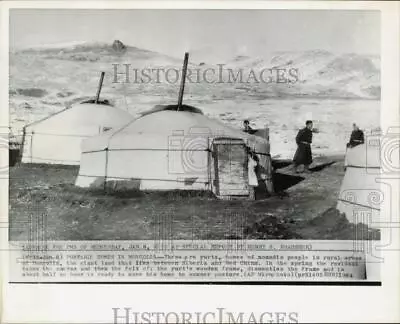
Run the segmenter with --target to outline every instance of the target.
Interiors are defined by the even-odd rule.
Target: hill
[[[27,123],[43,118],[72,104],[95,96],[100,71],[106,71],[106,76],[101,96],[109,100],[117,106],[136,115],[158,104],[176,103],[179,86],[179,79],[173,69],[180,70],[182,66],[182,59],[128,45],[118,40],[111,43],[76,42],[64,44],[43,45],[31,48],[16,49],[10,52],[10,104],[11,126],[18,129]],[[320,50],[297,52],[272,52],[253,57],[224,52],[225,58],[212,59],[212,50],[191,52],[189,68],[194,72],[200,70],[200,82],[188,82],[185,91],[185,103],[203,108],[205,113],[215,116],[232,113],[232,104],[246,104],[247,110],[253,105],[259,106],[271,100],[291,100],[299,98],[322,99],[372,99],[376,100],[380,98],[380,57],[352,54],[336,54]],[[225,75],[229,69],[235,74],[240,73],[244,76],[240,82],[205,82],[204,75],[206,69],[219,69],[218,64],[223,67]],[[167,83],[162,71],[159,83],[153,72],[151,82],[135,82],[135,68],[139,74],[141,69],[171,69]],[[279,69],[287,71],[297,71],[297,80],[293,82],[276,83],[276,73]],[[260,82],[260,74],[267,69],[274,70],[275,80],[271,82]],[[129,84],[123,81],[125,76],[120,74],[115,83],[115,68],[119,73],[125,73],[126,65],[129,69]],[[235,121],[239,122],[243,116],[236,116]],[[218,111],[214,109],[216,102],[219,106]],[[257,80],[251,78],[252,72]]]

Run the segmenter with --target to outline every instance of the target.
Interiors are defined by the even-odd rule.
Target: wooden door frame
[[[245,141],[243,139],[237,138],[223,137],[219,137],[221,138],[214,138],[212,142],[211,149],[211,153],[213,158],[214,170],[214,176],[213,185],[215,188],[215,192],[218,197],[222,197],[221,195],[220,194],[219,171],[218,167],[219,165],[218,154],[218,145],[224,144],[224,140],[227,144],[234,145],[241,145],[245,151],[247,146]],[[245,171],[247,181],[246,185],[250,193],[250,187],[248,184],[248,176]],[[247,166],[248,160],[248,154],[246,154],[246,160],[245,162]],[[223,197],[231,197],[232,196],[226,196],[224,195]]]

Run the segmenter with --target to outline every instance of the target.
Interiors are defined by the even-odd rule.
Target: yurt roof
[[[53,127],[56,131],[60,129],[85,127],[87,125],[109,124],[110,125],[123,125],[134,117],[126,111],[120,109],[103,102],[101,103],[89,103],[85,102],[73,105],[58,112],[25,126],[27,130],[34,128],[49,127]]]
[[[243,132],[239,129],[225,124],[202,114],[185,111],[163,110],[155,113],[145,115],[139,118],[134,120],[117,132],[134,134],[135,133],[173,135],[178,133],[183,135],[198,134],[208,134],[214,136],[223,136],[247,138],[252,136]]]
[[[110,101],[106,99],[102,100],[97,100],[97,101],[96,103],[96,99],[88,99],[90,100],[86,100],[80,103],[82,104],[86,103],[95,104],[99,104],[104,105],[113,106]]]
[[[174,111],[178,111],[178,105],[176,104],[172,104],[170,105],[157,105],[152,109],[142,113],[141,116],[149,115],[150,114],[161,111],[167,110]],[[183,103],[179,109],[180,113],[181,112],[183,111],[188,112],[203,114],[203,112],[199,108],[192,106],[184,104]]]
[[[134,120],[117,130],[113,130],[101,136],[97,136],[86,140],[83,146],[84,151],[88,151],[100,149],[107,147],[113,149],[168,149],[169,141],[175,138],[178,139],[187,136],[194,138],[213,138],[217,137],[242,139],[252,143],[266,143],[267,140],[257,136],[251,135],[231,126],[225,124],[217,120],[208,117],[202,114],[187,111],[165,110],[161,110],[150,114],[147,114]]]

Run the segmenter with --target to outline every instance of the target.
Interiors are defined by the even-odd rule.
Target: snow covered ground
[[[380,57],[352,54],[338,54],[317,50],[303,52],[266,53],[257,57],[238,56],[228,57],[224,60],[213,61],[200,53],[194,53],[189,68],[213,68],[217,64],[226,64],[227,68],[259,71],[265,68],[298,69],[300,78],[295,84],[235,83],[210,84],[203,82],[186,84],[184,102],[201,108],[205,114],[236,126],[241,126],[243,119],[250,119],[253,127],[262,127],[269,125],[272,155],[284,158],[292,157],[295,149],[294,138],[298,129],[302,127],[306,119],[312,119],[320,132],[314,136],[313,152],[317,154],[344,153],[346,143],[351,131],[351,123],[356,122],[368,133],[380,126]],[[74,43],[14,50],[10,54],[10,125],[14,133],[18,133],[25,124],[38,120],[73,104],[95,96],[100,71],[106,71],[106,76],[101,98],[110,100],[118,107],[136,116],[158,104],[176,103],[180,84],[156,83],[113,83],[114,64],[119,64],[119,70],[127,63],[133,68],[181,68],[182,60],[135,47],[113,48],[111,44],[89,43]]]
[[[282,158],[291,158],[296,148],[294,139],[299,128],[304,126],[305,120],[310,119],[314,121],[314,127],[320,131],[313,136],[313,153],[323,155],[345,153],[345,146],[349,139],[352,128],[352,123],[356,122],[364,130],[366,135],[379,126],[380,114],[380,102],[375,100],[301,99],[296,99],[279,99],[247,101],[218,102],[202,106],[204,112],[209,115],[240,127],[244,119],[249,119],[255,128],[261,128],[266,125],[270,128],[271,151],[272,156],[278,156]]]

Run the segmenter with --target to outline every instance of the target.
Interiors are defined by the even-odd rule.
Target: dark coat
[[[257,130],[256,130],[249,126],[246,127],[248,128],[244,128],[243,131],[250,134],[254,134]]]
[[[351,134],[349,143],[347,143],[347,147],[354,147],[356,146],[364,143],[364,134],[362,130],[353,130]]]
[[[312,162],[312,154],[311,150],[312,136],[313,135],[311,130],[306,127],[299,131],[296,137],[296,142],[298,146],[298,147],[294,156],[293,161],[296,165],[310,165]]]

